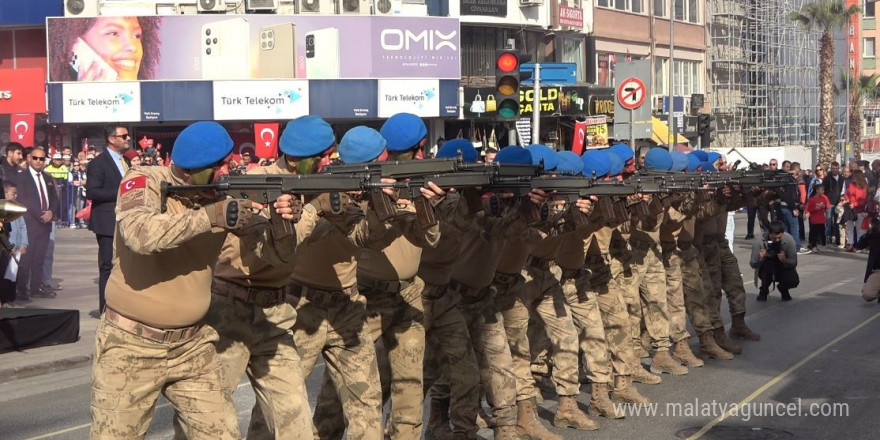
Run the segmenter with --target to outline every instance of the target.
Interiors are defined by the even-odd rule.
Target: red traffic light
[[[498,69],[504,72],[513,72],[517,70],[519,62],[518,56],[514,53],[506,52],[498,56],[496,63]]]

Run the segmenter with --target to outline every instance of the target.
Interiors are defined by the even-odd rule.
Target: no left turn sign
[[[618,101],[623,108],[630,110],[634,110],[644,104],[647,95],[646,91],[646,87],[643,81],[638,78],[632,77],[623,80],[618,87],[617,92],[617,97]]]

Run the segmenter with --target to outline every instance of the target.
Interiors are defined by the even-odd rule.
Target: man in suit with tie
[[[27,213],[24,218],[27,226],[29,246],[28,251],[22,259],[17,278],[19,293],[18,297],[26,301],[29,296],[47,298],[55,297],[56,293],[42,289],[43,274],[52,226],[52,221],[57,219],[59,208],[59,202],[54,180],[43,172],[46,165],[47,155],[46,151],[41,148],[34,148],[28,157],[28,168],[18,177],[19,191],[19,201],[27,207]]]
[[[92,201],[91,216],[89,223],[89,229],[95,233],[98,245],[99,277],[99,303],[98,316],[103,311],[105,303],[105,287],[113,266],[113,243],[116,221],[115,210],[119,186],[123,176],[128,169],[129,165],[123,154],[130,148],[131,137],[127,128],[118,124],[110,124],[105,127],[105,139],[107,143],[105,154],[101,154],[89,163],[87,170],[86,185],[86,197]]]

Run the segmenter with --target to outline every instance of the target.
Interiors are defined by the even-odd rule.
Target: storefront
[[[588,143],[608,142],[608,129],[613,123],[614,112],[613,89],[605,87],[589,86],[545,86],[540,89],[539,101],[541,120],[540,127],[540,142],[559,150],[571,150],[575,134],[575,123],[585,123],[589,117],[594,125],[605,124],[604,131],[598,127],[592,128]],[[521,88],[520,97],[521,120],[514,123],[500,122],[496,120],[497,103],[494,96],[494,87],[465,87],[462,101],[463,120],[447,121],[445,131],[446,138],[464,137],[470,139],[482,147],[502,147],[512,143],[526,143],[520,142],[531,135],[531,119],[534,108],[534,90]],[[510,128],[517,129],[518,137],[517,142],[508,142]],[[529,138],[527,143],[539,143]],[[491,140],[493,130],[495,134],[495,141]]]
[[[39,68],[21,68],[19,69],[0,69],[0,143],[5,144],[12,141],[20,143],[27,146],[52,144],[54,137],[58,134],[47,121],[45,90],[45,69]]]

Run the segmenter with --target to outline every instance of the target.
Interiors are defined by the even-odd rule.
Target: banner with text
[[[421,117],[440,117],[439,80],[378,80],[378,107],[379,117],[385,118],[401,112],[407,112],[415,114]]]
[[[99,81],[180,80],[203,80],[381,78],[460,78],[460,27],[458,18],[434,17],[387,17],[356,15],[326,16],[296,15],[250,15],[201,14],[139,17],[60,17],[47,19],[49,82]]]
[[[63,122],[70,123],[105,122],[115,121],[122,122],[136,122],[141,121],[141,93],[140,84],[136,82],[121,82],[117,83],[82,84],[74,83],[63,85],[61,100],[64,118]]]
[[[302,80],[293,80],[289,81],[215,81],[213,87],[213,97],[214,119],[221,120],[264,119],[292,119],[309,114],[309,92],[308,81]]]

